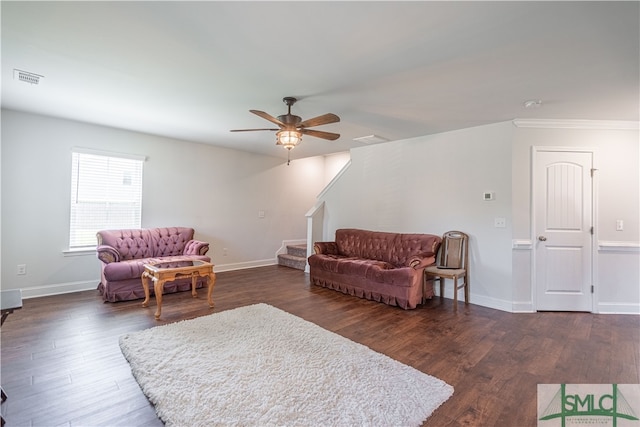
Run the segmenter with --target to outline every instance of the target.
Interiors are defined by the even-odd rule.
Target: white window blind
[[[74,151],[72,157],[71,201],[70,222],[70,238],[69,249],[75,249],[96,246],[96,232],[100,230],[137,228],[141,227],[142,186],[143,158],[138,159],[125,156],[94,154],[95,153]]]

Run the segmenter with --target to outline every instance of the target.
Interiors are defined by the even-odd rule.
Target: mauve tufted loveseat
[[[334,242],[315,242],[314,247],[315,253],[308,258],[310,269],[310,280],[312,284],[340,291],[347,294],[407,309],[414,309],[425,298],[433,297],[433,281],[424,283],[423,272],[425,267],[434,263],[441,240],[440,236],[428,234],[405,234],[352,229],[337,229]]]
[[[209,243],[193,240],[194,229],[183,227],[170,227],[164,228],[117,230],[105,230],[97,232],[97,256],[101,263],[101,281],[98,288],[104,300],[112,302],[145,298],[140,276],[144,270],[144,264],[153,261],[170,261],[178,259],[195,259],[211,262],[210,258],[205,255],[209,248]],[[163,293],[191,290],[191,278],[184,278],[165,283]],[[199,277],[196,286],[201,288],[206,281],[206,277]]]

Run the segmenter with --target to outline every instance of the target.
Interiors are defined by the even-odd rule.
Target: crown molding
[[[525,128],[544,128],[567,129],[588,129],[611,130],[636,130],[640,129],[640,121],[625,121],[603,120],[583,120],[569,119],[565,120],[553,119],[514,119],[513,123],[516,127]]]

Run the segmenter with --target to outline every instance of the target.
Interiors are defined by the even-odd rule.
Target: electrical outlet
[[[496,217],[494,220],[494,227],[497,228],[505,228],[506,226],[506,219],[501,217]]]
[[[17,275],[26,275],[26,264],[18,264],[17,267]]]
[[[228,250],[227,248],[223,248],[223,256],[227,256],[228,254]]]
[[[624,224],[623,220],[616,220],[616,231],[623,231],[624,229]]]

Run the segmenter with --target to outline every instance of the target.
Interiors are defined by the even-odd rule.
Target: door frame
[[[598,202],[598,150],[594,147],[538,146],[531,146],[530,192],[530,222],[531,262],[530,266],[531,278],[531,299],[533,312],[537,312],[537,276],[536,267],[537,263],[536,252],[536,196],[537,192],[535,174],[537,163],[537,153],[542,152],[561,152],[592,153],[592,171],[591,217],[593,232],[591,242],[591,279],[593,288],[591,313],[598,313],[599,299],[599,287],[597,282],[598,274],[598,226]]]

